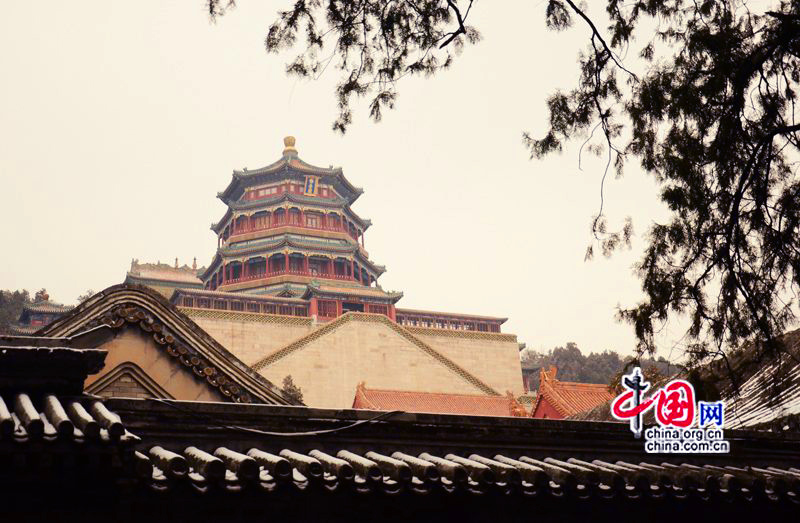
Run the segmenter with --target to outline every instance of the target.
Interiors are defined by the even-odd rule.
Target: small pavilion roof
[[[197,276],[203,272],[203,268],[198,269],[184,265],[180,267],[166,264],[160,263],[140,263],[135,258],[127,275],[139,280],[151,280],[178,283],[182,283],[202,285],[202,281]]]
[[[348,285],[346,282],[324,283],[314,280],[308,285],[308,289],[302,298],[308,299],[313,295],[357,296],[371,298],[380,298],[385,299],[394,304],[403,297],[403,293],[395,291],[385,291],[378,287],[367,287],[360,285]]]
[[[531,412],[532,417],[541,401],[546,400],[565,418],[581,412],[589,410],[612,399],[613,395],[605,384],[594,384],[560,381],[556,379],[557,368],[551,365],[550,369],[540,369],[540,384],[535,403]]]
[[[169,302],[177,306],[182,306],[177,300],[182,297],[199,297],[218,298],[235,299],[245,301],[255,301],[273,303],[277,302],[294,305],[305,305],[308,301],[297,298],[293,298],[237,292],[230,292],[200,289],[175,289]]]
[[[527,412],[509,392],[506,396],[500,396],[457,394],[400,390],[368,389],[363,381],[357,387],[352,408],[385,411],[398,411],[443,414],[452,414],[476,416],[527,416]]]
[[[23,311],[38,313],[54,313],[58,314],[67,312],[73,309],[74,305],[65,305],[47,300],[43,301],[35,302],[23,305]]]

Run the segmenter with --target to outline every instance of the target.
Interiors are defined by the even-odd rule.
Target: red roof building
[[[527,412],[517,401],[511,392],[507,392],[506,396],[473,395],[373,389],[367,389],[363,381],[357,387],[353,404],[353,408],[358,409],[388,411],[398,411],[443,414],[452,414],[478,416],[527,417]]]
[[[540,372],[540,382],[536,401],[531,412],[531,417],[536,418],[561,419],[593,408],[612,399],[613,395],[608,389],[607,385],[570,382],[564,382],[556,379],[557,367],[551,366],[549,370],[542,368]]]

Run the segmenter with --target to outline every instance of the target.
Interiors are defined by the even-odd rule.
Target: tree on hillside
[[[601,353],[591,353],[587,356],[583,355],[575,342],[568,342],[565,347],[556,347],[547,352],[538,352],[528,349],[523,352],[521,362],[523,369],[536,372],[542,368],[548,368],[553,365],[558,368],[557,379],[564,381],[601,384],[613,384],[615,379],[619,381],[620,374],[629,372],[632,366],[637,365],[654,376],[672,376],[684,368],[671,363],[662,357],[657,359],[651,358],[635,358],[631,356],[622,359],[617,352],[607,350]],[[534,389],[538,389],[538,381],[534,379]]]
[[[633,324],[640,353],[654,353],[654,332],[671,317],[682,316],[690,320],[685,338],[693,362],[749,339],[762,338],[767,351],[777,350],[776,335],[795,319],[790,296],[800,290],[800,182],[797,178],[800,126],[795,114],[800,76],[800,1],[770,1],[758,6],[735,0],[605,0],[605,15],[593,19],[572,0],[549,0],[544,9],[544,22],[556,32],[579,24],[590,32],[586,49],[579,57],[579,79],[576,86],[548,97],[549,129],[542,137],[523,135],[534,159],[561,150],[565,142],[588,136],[590,150],[607,154],[608,165],[600,183],[600,210],[592,224],[593,242],[605,256],[629,242],[632,231],[630,222],[611,232],[603,214],[602,186],[610,166],[620,175],[628,162],[635,161],[659,183],[661,198],[672,212],[670,220],[650,227],[644,256],[637,268],[646,298],[639,305],[619,311],[619,318]],[[269,53],[292,49],[302,40],[300,53],[287,65],[287,73],[314,79],[332,64],[342,72],[336,91],[339,113],[333,127],[343,133],[352,119],[351,104],[354,99],[367,98],[372,119],[379,120],[384,109],[393,107],[399,80],[410,75],[432,75],[449,66],[457,53],[481,36],[468,22],[471,10],[480,8],[471,0],[421,0],[407,3],[375,0],[296,0],[281,11],[267,33],[265,44]],[[207,5],[212,18],[222,14],[232,1],[210,0]],[[508,9],[494,9],[496,16],[514,16]],[[490,3],[483,2],[480,9],[493,9]]]
[[[24,305],[31,303],[29,292],[26,290],[15,291],[5,290],[0,290],[0,334],[8,332],[11,325],[17,322],[22,311]]]

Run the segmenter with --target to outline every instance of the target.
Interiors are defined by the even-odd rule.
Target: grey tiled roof
[[[22,392],[0,395],[0,441],[33,442],[39,441],[106,442],[118,441],[131,442],[138,439],[126,430],[119,416],[112,412],[99,399],[87,397],[71,397],[61,398],[53,394],[30,394]]]

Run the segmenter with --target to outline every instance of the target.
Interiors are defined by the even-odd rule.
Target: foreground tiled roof
[[[361,409],[389,411],[398,410],[409,412],[417,412],[482,416],[527,416],[526,410],[511,396],[494,396],[438,393],[394,390],[367,389],[363,381],[357,388],[352,408]]]
[[[726,406],[726,426],[733,428],[753,427],[768,424],[780,424],[781,419],[800,416],[800,329],[782,335],[781,340],[785,345],[782,352],[778,354],[759,353],[760,347],[750,346],[734,357],[742,362],[737,369],[738,374],[742,379],[738,392],[731,387],[723,395]]]
[[[593,408],[612,399],[613,395],[608,389],[607,385],[557,381],[555,366],[549,370],[541,369],[540,374],[540,384],[536,401],[530,415],[532,415],[541,401],[546,400],[565,418],[570,416]]]
[[[461,521],[616,521],[672,522],[713,513],[715,520],[742,521],[765,519],[794,522],[800,502],[800,433],[725,430],[730,454],[680,455],[649,455],[625,425],[540,419],[311,408],[287,406],[122,398],[100,399],[79,394],[86,375],[100,370],[106,353],[93,347],[113,333],[111,327],[102,327],[75,337],[39,339],[0,337],[5,346],[0,355],[0,478],[4,521],[148,521]]]
[[[194,446],[184,448],[155,445],[136,455],[140,469],[150,468],[149,483],[160,490],[188,486],[199,493],[229,491],[237,493],[245,489],[268,496],[285,496],[325,489],[330,493],[341,490],[364,494],[371,492],[383,494],[495,494],[537,497],[540,504],[548,499],[577,499],[628,500],[641,502],[645,499],[676,503],[688,497],[696,501],[752,502],[754,498],[775,503],[795,502],[800,493],[800,476],[788,467],[720,467],[708,464],[671,464],[655,458],[648,461],[615,461],[543,458],[537,459],[515,453],[502,454],[406,453],[399,450],[389,453],[368,452],[357,453],[342,449],[332,453],[314,450],[304,452],[285,448],[274,453],[254,447],[240,453],[222,445],[204,450]]]
[[[299,495],[332,500],[335,493],[376,494],[381,503],[389,503],[388,493],[406,500],[424,494],[442,502],[451,495],[464,502],[478,495],[524,500],[531,510],[554,503],[566,510],[565,499],[583,503],[593,499],[610,508],[609,500],[628,503],[726,503],[757,503],[769,506],[793,505],[800,497],[800,476],[786,459],[796,455],[798,437],[726,431],[726,437],[732,441],[732,455],[676,456],[645,454],[640,440],[635,440],[627,427],[614,424],[384,412],[373,416],[368,412],[280,407],[200,404],[178,402],[118,399],[109,401],[143,432],[136,457],[138,470],[149,470],[141,479],[161,491],[249,494],[263,500],[294,499]],[[176,426],[165,431],[166,422]]]
[[[119,416],[111,411],[98,398],[84,397],[60,397],[54,394],[40,394],[18,392],[0,395],[0,441],[30,442],[45,441],[70,441],[78,443],[95,442],[131,442],[138,439],[127,431]]]

